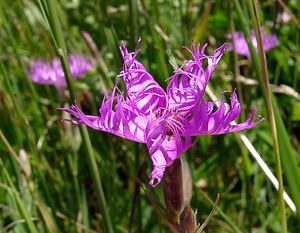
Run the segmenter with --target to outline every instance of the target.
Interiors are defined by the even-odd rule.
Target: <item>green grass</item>
[[[55,108],[69,105],[76,99],[86,113],[96,115],[103,98],[112,90],[115,80],[123,65],[118,47],[123,39],[131,51],[135,49],[138,37],[142,38],[141,51],[138,57],[153,76],[165,88],[169,82],[165,81],[173,72],[172,64],[182,65],[182,57],[190,58],[182,46],[190,47],[193,39],[202,43],[209,42],[207,52],[212,54],[213,50],[226,41],[225,35],[230,31],[230,23],[239,31],[253,29],[257,23],[250,13],[247,0],[240,0],[231,5],[224,1],[169,1],[121,0],[107,1],[94,0],[86,1],[36,1],[22,0],[14,1],[2,0],[0,4],[0,204],[0,232],[22,233],[27,232],[169,232],[162,184],[153,190],[148,184],[152,166],[145,146],[98,131],[64,123],[60,120],[70,117]],[[197,224],[202,224],[210,216],[204,232],[282,232],[281,223],[282,213],[278,193],[239,138],[238,134],[199,137],[197,143],[183,155],[192,170],[193,184],[192,208],[196,213]],[[274,145],[267,106],[270,102],[266,96],[259,56],[253,53],[251,62],[239,55],[235,63],[232,52],[226,52],[220,62],[209,84],[219,98],[222,90],[238,89],[243,102],[243,116],[249,117],[251,107],[255,105],[259,113],[267,119],[255,128],[244,132],[259,153],[274,173],[279,164],[274,155]],[[268,0],[259,3],[259,23],[278,35],[280,45],[266,53],[268,82],[277,86],[284,84],[300,92],[300,33],[296,22],[292,20],[286,23],[277,21],[277,14],[282,11],[282,6],[274,1]],[[271,96],[278,137],[279,152],[284,187],[295,203],[296,207],[300,209],[299,102],[288,90],[283,93],[273,92],[271,87]],[[65,97],[61,98],[54,87],[33,84],[28,77],[28,68],[31,61],[40,58],[49,60],[59,54],[64,61],[67,52],[83,53],[94,60],[95,69],[82,78],[70,83]],[[285,210],[288,232],[300,232],[300,213],[294,214],[286,204]],[[91,52],[88,45],[81,35],[81,31],[88,32],[97,47],[95,53]],[[295,15],[296,21],[300,14],[296,1],[288,1],[286,7]],[[249,79],[255,80],[258,84],[237,83],[234,77],[237,72]],[[220,197],[212,215],[210,214],[219,193]],[[237,9],[238,4],[241,8],[241,13]],[[65,70],[68,74],[66,62]]]

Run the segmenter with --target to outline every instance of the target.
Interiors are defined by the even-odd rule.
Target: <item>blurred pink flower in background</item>
[[[233,43],[229,43],[229,49],[234,51],[239,54],[242,55],[249,57],[251,56],[245,36],[243,32],[234,32],[233,37],[234,35],[235,44],[233,49]],[[265,29],[261,27],[261,31],[263,44],[264,51],[268,51],[275,47],[279,45],[279,42],[276,35],[275,34],[271,34],[267,35]],[[258,46],[256,38],[255,31],[251,29],[251,40],[256,51],[258,51]],[[232,38],[232,34],[230,33],[225,36],[228,38]]]
[[[31,63],[29,72],[29,76],[32,82],[45,85],[54,85],[60,90],[64,90],[66,86],[66,82],[64,72],[59,58],[55,58],[52,62],[47,62],[43,60],[37,60]],[[82,55],[76,54],[71,54],[68,58],[69,66],[71,74],[73,78],[77,78],[83,75],[88,72],[93,68],[90,60]]]

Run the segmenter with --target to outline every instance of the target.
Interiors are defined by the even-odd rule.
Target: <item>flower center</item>
[[[182,136],[184,131],[186,128],[186,122],[187,120],[175,109],[176,110],[162,109],[158,109],[154,114],[152,118],[152,125],[150,130],[150,134],[154,132],[156,129],[160,128],[161,132],[166,138],[169,141]]]

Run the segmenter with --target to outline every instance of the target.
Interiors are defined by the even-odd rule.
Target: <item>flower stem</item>
[[[63,67],[68,89],[70,93],[71,99],[75,100],[75,90],[72,81],[72,77],[70,71],[66,54],[67,54],[67,50],[65,42],[63,37],[61,25],[58,16],[56,9],[56,0],[46,0],[46,4],[43,5],[47,7],[45,10],[47,19],[49,21],[50,27],[53,37],[55,46]],[[109,214],[108,208],[103,190],[100,174],[98,168],[92,146],[88,132],[85,126],[81,125],[80,127],[80,131],[85,147],[87,154],[88,162],[91,172],[92,177],[95,187],[97,198],[100,204],[100,207],[103,212],[104,220],[106,226],[107,232],[112,233],[113,231],[111,220]]]

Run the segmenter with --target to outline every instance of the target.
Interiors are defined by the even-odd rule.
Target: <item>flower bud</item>
[[[172,165],[168,167],[164,181],[164,192],[165,200],[167,208],[169,221],[176,223],[178,222],[181,214],[184,208],[188,206],[191,200],[192,194],[192,181],[191,172],[187,162],[182,158],[178,158]]]
[[[180,225],[179,223],[180,232],[185,233],[195,233],[197,228],[196,215],[192,209],[192,208],[188,206],[186,207],[185,207],[180,217]]]

